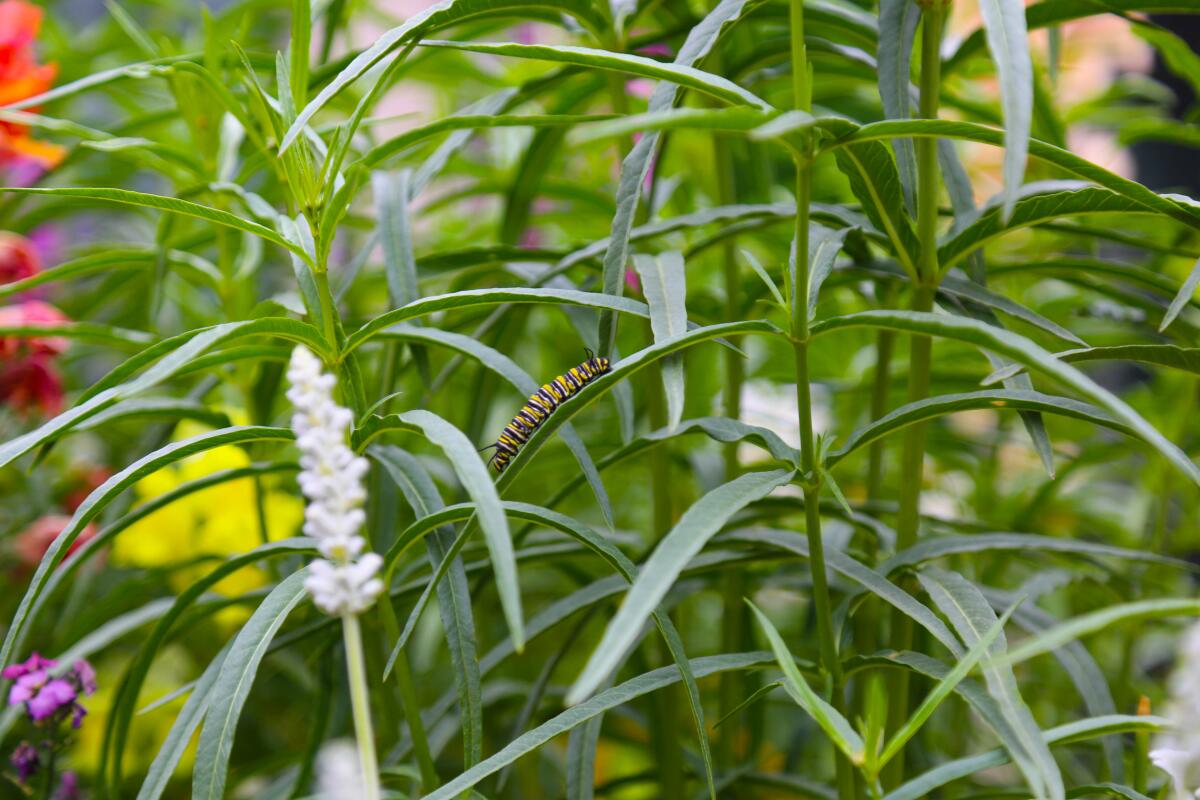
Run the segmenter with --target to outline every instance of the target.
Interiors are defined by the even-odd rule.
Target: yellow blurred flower
[[[254,478],[247,477],[224,482],[185,496],[156,511],[118,535],[112,550],[113,563],[147,568],[183,565],[203,559],[222,559],[252,550],[263,542]],[[140,503],[145,503],[186,483],[220,471],[250,466],[251,458],[241,447],[229,445],[209,450],[162,469],[140,480],[133,489]],[[262,504],[267,540],[280,540],[295,534],[303,519],[304,504],[293,492],[279,488],[278,481],[264,477]],[[268,583],[268,576],[260,568],[248,565],[216,583],[212,590],[228,597],[238,596]],[[177,589],[185,588],[216,566],[212,561],[174,569],[170,580]],[[245,609],[228,608],[219,613],[217,619],[234,623],[244,618]],[[205,430],[196,423],[183,423],[177,429],[177,439],[187,438]]]
[[[70,752],[69,768],[92,775],[98,770],[107,723],[117,688],[117,677],[128,667],[125,662],[109,660],[99,665],[100,678],[96,694],[87,699],[88,714],[75,735],[75,742]],[[167,736],[186,699],[183,694],[143,714],[136,715],[132,721],[123,760],[123,772],[126,776],[144,774]],[[195,675],[196,669],[192,659],[182,647],[174,645],[165,648],[158,654],[147,675],[140,694],[138,708],[164,697]],[[174,774],[179,775],[189,774],[194,758],[195,742],[185,751]]]

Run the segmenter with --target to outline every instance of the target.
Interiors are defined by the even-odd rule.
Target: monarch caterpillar
[[[502,473],[529,437],[554,411],[560,404],[593,380],[611,370],[611,364],[608,358],[595,355],[588,349],[586,360],[538,389],[505,427],[496,442],[483,449],[496,448],[488,463],[494,468],[497,473]]]

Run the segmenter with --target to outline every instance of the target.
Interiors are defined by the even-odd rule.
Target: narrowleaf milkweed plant
[[[1183,799],[1200,791],[1197,703],[1197,542],[1200,229],[1194,0],[437,0],[46,1],[0,0],[0,545],[1,791],[45,798],[521,798],[823,798],[1110,797]]]

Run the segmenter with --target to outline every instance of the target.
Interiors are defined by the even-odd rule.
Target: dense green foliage
[[[107,467],[48,550],[0,592],[4,666],[34,651],[96,662],[102,691],[64,760],[94,797],[308,797],[322,742],[353,734],[341,629],[307,602],[301,583],[314,544],[301,536],[285,366],[294,345],[305,344],[337,375],[339,400],[355,414],[351,445],[371,460],[366,537],[383,558],[388,598],[361,618],[382,785],[398,797],[571,798],[1144,797],[1165,784],[1145,755],[1161,709],[1178,619],[1194,615],[1195,406],[1200,328],[1200,202],[1150,189],[1067,148],[1071,125],[1099,126],[1124,140],[1195,141],[1195,128],[1169,118],[1170,93],[1145,76],[1120,77],[1089,98],[1066,97],[1057,82],[1059,49],[1091,44],[1073,21],[1104,14],[1162,51],[1170,68],[1195,83],[1200,57],[1139,12],[1194,11],[1192,1],[960,0],[983,20],[950,41],[944,4],[911,0],[553,0],[444,0],[404,17],[369,0],[234,0],[211,12],[196,3],[128,2],[87,21],[48,3],[41,51],[60,65],[56,88],[1,109],[0,119],[69,149],[33,186],[12,186],[0,199],[0,229],[58,232],[63,256],[37,275],[0,286],[0,303],[43,292],[69,319],[51,325],[0,321],[0,341],[62,336],[66,407],[44,419],[0,411],[0,532],[10,536],[61,504],[82,463]],[[534,389],[582,360],[587,348],[612,359],[613,369],[566,400],[497,477],[481,453]],[[0,722],[6,756],[19,737],[15,707]]]

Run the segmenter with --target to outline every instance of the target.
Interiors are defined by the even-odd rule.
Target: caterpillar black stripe
[[[611,365],[609,358],[594,355],[588,350],[588,359],[539,388],[506,426],[496,442],[487,448],[496,448],[489,462],[497,473],[502,473],[530,436],[555,410],[560,404],[596,378],[610,371]]]

